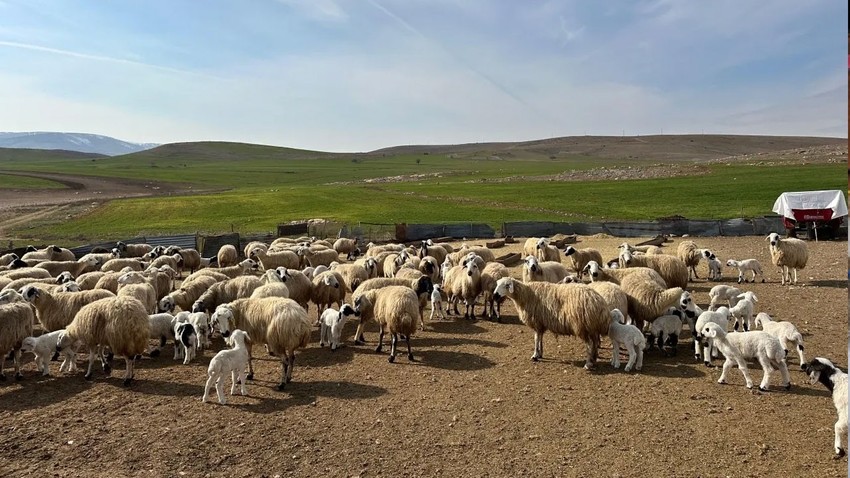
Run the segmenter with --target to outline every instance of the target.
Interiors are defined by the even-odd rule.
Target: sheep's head
[[[141,273],[133,271],[135,272],[128,272],[121,275],[117,280],[118,284],[122,285],[131,284],[137,284],[145,282],[144,276]]]
[[[157,307],[157,311],[161,313],[166,312],[171,313],[175,310],[176,304],[174,298],[169,295],[164,297],[158,302]]]
[[[28,245],[25,250],[25,252],[37,252],[38,250],[35,246],[31,245]]]
[[[20,259],[16,259],[9,265],[10,269],[17,269],[30,267],[28,263]]]
[[[780,241],[780,235],[776,233],[772,233],[767,236],[766,240],[768,240],[770,244],[771,247],[775,247],[777,246],[779,241]]]
[[[721,326],[712,322],[708,322],[710,323],[705,324],[701,330],[700,334],[703,339],[715,338],[719,336],[723,338],[726,334],[724,330],[722,330]],[[703,345],[708,346],[707,342],[704,342]]]
[[[142,255],[141,257],[143,260],[147,260],[149,261],[154,259],[158,256],[156,252],[155,253],[156,249]]]
[[[362,294],[354,299],[354,306],[355,316],[359,317],[372,307],[371,301],[366,294]]]
[[[477,275],[480,275],[480,270],[478,264],[473,260],[471,260],[466,263],[465,268],[469,277],[473,277]]]
[[[22,342],[20,350],[23,353],[30,353],[34,351],[36,343],[36,337],[26,337]]]
[[[7,289],[0,292],[0,305],[6,304],[14,302],[24,301],[25,300],[21,293],[17,291],[11,289]]]
[[[31,285],[27,285],[22,289],[21,294],[25,300],[32,303],[40,297],[43,292],[35,286]]]
[[[547,238],[540,238],[537,242],[536,248],[539,249],[544,249],[548,246],[548,242],[549,242]]]
[[[433,283],[430,278],[426,276],[422,276],[416,280],[416,285],[415,292],[419,295],[425,293],[429,293],[433,291],[434,287]]]
[[[285,282],[292,277],[288,270],[284,267],[278,267],[275,271],[282,282]]]
[[[539,268],[538,262],[536,258],[530,255],[526,257],[525,262],[525,267],[527,267],[531,272],[536,273],[538,272]]]
[[[61,248],[55,245],[51,245],[47,247],[49,254],[59,254],[62,252]]]
[[[64,283],[63,282],[61,290],[64,292],[79,292],[81,291],[80,287],[78,283],[74,281],[69,281]]]
[[[754,323],[755,327],[764,327],[765,323],[768,323],[772,321],[772,318],[767,313],[763,312],[760,313],[756,315]]]
[[[581,281],[577,275],[573,274],[567,274],[561,282],[565,284],[576,283],[580,283]]]
[[[354,307],[348,304],[343,304],[339,311],[340,317],[341,318],[356,315]]]
[[[627,267],[631,265],[632,265],[634,255],[631,252],[627,250],[622,252],[621,252],[620,256],[624,265]]]
[[[246,259],[239,264],[243,269],[247,271],[249,270],[254,271],[259,269],[259,265],[258,262],[252,259]]]
[[[592,282],[595,278],[598,278],[599,274],[599,269],[600,271],[599,264],[595,261],[591,260],[585,266],[582,271],[586,273],[590,276]]]
[[[333,287],[335,288],[339,288],[339,283],[335,275],[331,274],[327,274],[322,278],[322,282],[327,286]]]
[[[737,267],[738,265],[738,261],[730,259],[726,262],[727,267]]]
[[[737,296],[738,299],[748,300],[753,303],[758,302],[758,300],[756,296],[753,292],[749,291],[747,291]]]
[[[56,278],[56,283],[58,284],[62,284],[74,280],[74,277],[70,272],[66,271],[61,272]]]
[[[611,310],[610,313],[611,323],[614,323],[625,324],[625,318],[621,311],[620,310],[615,308],[615,309]]]
[[[573,246],[569,245],[565,247],[564,251],[563,251],[565,256],[567,256],[567,257],[576,253],[577,251]]]
[[[212,315],[211,322],[212,327],[217,327],[223,338],[227,338],[231,333],[230,324],[233,320],[233,313],[231,308],[226,304],[219,306]]]
[[[834,385],[830,377],[835,373],[836,368],[830,360],[820,357],[816,357],[806,364],[801,365],[803,369],[808,375],[810,380],[808,381],[813,385],[819,381],[825,385],[831,392]]]
[[[510,297],[514,292],[514,281],[511,277],[506,277],[498,280],[495,288],[493,293],[494,299],[498,301],[505,297]]]
[[[244,331],[240,329],[235,329],[232,333],[230,337],[226,339],[227,345],[233,347],[239,346],[244,347],[246,343],[251,340],[248,334]]]
[[[194,302],[192,306],[191,311],[193,313],[202,312],[206,309],[205,305],[203,301],[199,299]]]
[[[116,244],[116,248],[119,252],[123,252],[126,251],[127,247],[127,246],[124,242],[120,241],[119,240]]]

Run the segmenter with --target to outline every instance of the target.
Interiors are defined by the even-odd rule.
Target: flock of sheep
[[[586,344],[585,368],[595,368],[602,336],[608,336],[613,345],[612,367],[619,368],[621,346],[629,353],[625,371],[642,370],[644,350],[655,345],[666,355],[675,352],[685,323],[693,338],[695,358],[708,364],[721,353],[725,359],[719,383],[725,383],[729,371],[737,365],[749,389],[754,385],[745,362],[758,362],[764,373],[759,388],[767,391],[771,372],[779,370],[784,388],[791,388],[786,357],[792,346],[812,384],[820,380],[832,393],[839,418],[835,426],[835,456],[844,456],[840,437],[847,432],[847,375],[824,357],[805,362],[802,336],[790,322],[777,322],[765,313],[755,314],[758,299],[753,292],[722,284],[711,289],[709,310],[700,309],[686,288],[702,259],[709,263],[709,278],[720,279],[720,262],[714,253],[689,240],[680,241],[676,255],[664,254],[660,246],[633,246],[623,242],[616,259],[606,262],[598,250],[568,246],[561,252],[546,238],[528,238],[523,247],[522,279],[514,278],[487,247],[464,246],[456,250],[449,244],[424,241],[416,246],[369,244],[362,253],[355,239],[340,238],[334,243],[307,237],[246,244],[241,256],[234,246],[224,245],[215,258],[202,258],[195,249],[118,243],[113,250],[95,251],[77,259],[71,251],[55,246],[0,257],[0,380],[5,380],[5,361],[12,358],[16,379],[21,379],[20,353],[33,352],[37,369],[48,376],[50,359],[62,358],[60,372],[76,370],[76,351],[88,351],[87,379],[91,379],[96,360],[108,376],[114,355],[125,357],[124,385],[132,384],[135,359],[145,353],[155,358],[170,340],[174,345],[174,359],[190,363],[199,351],[211,346],[210,338],[216,330],[230,347],[218,352],[209,364],[203,401],[215,387],[220,404],[227,403],[223,388],[227,375],[231,375],[231,395],[253,378],[253,345],[264,345],[268,354],[281,359],[280,391],[291,381],[297,349],[307,346],[314,326],[320,325],[320,346],[341,347],[346,321],[357,321],[354,345],[365,345],[364,326],[374,321],[380,329],[376,352],[382,351],[385,334],[390,336],[389,362],[395,361],[398,343],[403,339],[412,362],[411,337],[439,317],[463,305],[465,319],[476,319],[476,306],[483,302],[482,315],[501,322],[501,304],[509,298],[522,322],[534,331],[533,361],[542,359],[544,332],[576,336]],[[805,267],[809,256],[805,242],[772,234],[768,238],[772,263],[782,270],[782,284],[796,284],[796,271]],[[765,277],[756,259],[728,260],[727,266],[738,268],[738,283]],[[307,317],[311,301],[318,308],[315,318]],[[177,289],[174,284],[188,271]],[[42,334],[32,333],[38,323]]]

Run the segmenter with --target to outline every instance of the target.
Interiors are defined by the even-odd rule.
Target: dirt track
[[[317,346],[317,330],[309,348],[299,351],[293,381],[284,393],[273,390],[280,373],[279,363],[257,350],[255,381],[248,386],[249,397],[233,396],[227,406],[200,403],[210,350],[187,367],[170,360],[170,345],[159,359],[144,358],[137,367],[137,382],[128,390],[120,386],[120,370],[108,380],[96,371],[94,383],[85,383],[81,374],[41,379],[31,362],[25,366],[25,382],[0,384],[0,422],[5,425],[0,444],[6,452],[0,468],[8,476],[62,475],[85,476],[678,476],[847,476],[847,460],[831,460],[835,411],[829,394],[821,385],[809,386],[793,352],[789,358],[793,387],[791,391],[749,392],[735,369],[727,386],[715,384],[720,371],[695,363],[689,338],[680,343],[678,357],[664,358],[655,350],[647,353],[642,373],[627,373],[610,368],[611,351],[606,338],[595,372],[582,370],[584,345],[574,338],[545,336],[546,360],[532,364],[532,333],[516,317],[509,301],[503,308],[506,324],[458,319],[433,324],[412,339],[415,364],[401,355],[394,365],[373,352],[376,326],[367,329],[368,346],[351,346],[352,323],[348,329],[348,346],[334,353]],[[770,265],[763,237],[695,239],[701,247],[710,247],[723,259],[757,257],[765,267],[770,283],[744,285],[759,296],[758,310],[795,323],[805,336],[807,357],[826,356],[844,368],[847,363],[847,284],[843,242],[809,243],[811,259],[798,287],[779,286],[777,269]],[[582,247],[598,247],[607,259],[622,239],[583,238]],[[700,280],[691,286],[700,305],[707,306],[710,283]],[[750,367],[754,380],[761,380],[761,369]],[[780,380],[776,373],[770,385],[776,390]]]

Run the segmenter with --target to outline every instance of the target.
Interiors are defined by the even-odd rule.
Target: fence
[[[782,217],[769,217],[723,220],[665,220],[641,222],[570,223],[548,222],[512,222],[502,224],[502,236],[527,237],[551,236],[557,234],[593,235],[601,233],[618,237],[652,236],[660,234],[688,235],[700,237],[713,236],[733,236],[766,235],[772,232],[784,232]]]

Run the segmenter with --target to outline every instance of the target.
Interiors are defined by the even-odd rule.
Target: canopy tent
[[[773,207],[773,212],[796,221],[826,221],[839,218],[848,215],[847,203],[841,190],[824,190],[819,191],[785,192],[778,197]]]

